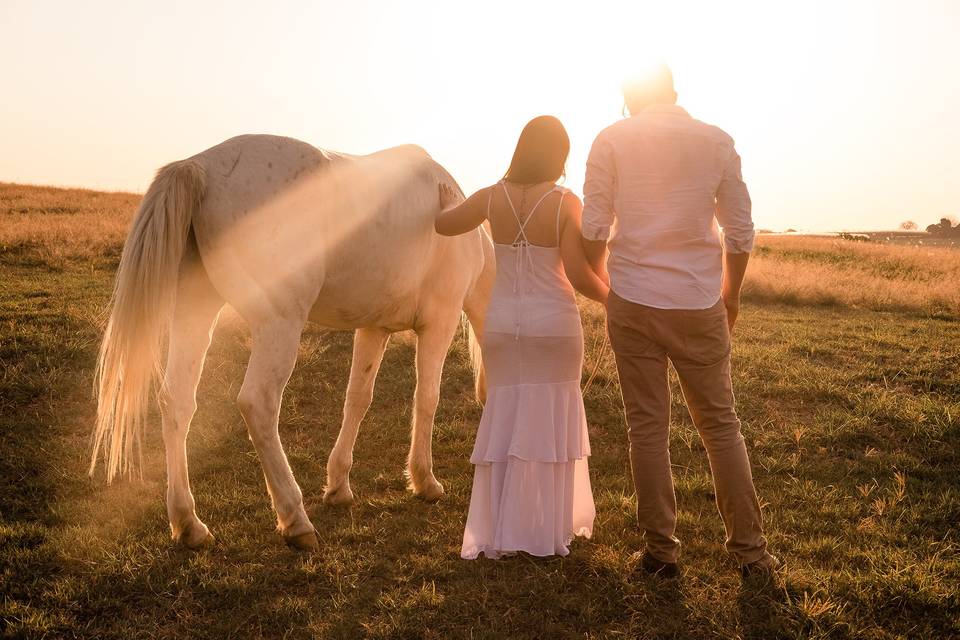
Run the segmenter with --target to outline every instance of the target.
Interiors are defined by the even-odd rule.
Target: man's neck
[[[689,116],[685,109],[684,109],[675,103],[662,102],[664,103],[655,103],[647,105],[640,113],[650,114],[654,113],[684,116]]]
[[[664,101],[662,102],[654,102],[648,103],[636,110],[628,108],[631,116],[634,116],[644,112],[652,111],[667,110],[679,106],[674,102],[670,102]]]

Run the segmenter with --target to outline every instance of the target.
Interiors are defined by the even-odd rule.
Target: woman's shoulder
[[[560,223],[564,229],[567,227],[567,222],[569,221],[575,224],[579,225],[582,214],[583,205],[579,197],[575,192],[565,187],[560,187],[562,190],[562,200],[560,204],[559,212]]]
[[[494,183],[484,187],[480,188],[477,193],[486,196],[493,194],[494,192],[503,188],[503,181],[501,180]]]
[[[581,199],[576,192],[564,186],[558,185],[554,188],[560,193],[563,200],[563,208],[574,207],[582,208],[582,203]]]
[[[485,207],[498,187],[500,183],[494,183],[494,184],[477,189],[469,198],[478,202],[482,202]]]

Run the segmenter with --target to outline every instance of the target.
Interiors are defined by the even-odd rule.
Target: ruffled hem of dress
[[[569,547],[576,538],[581,537],[585,539],[592,539],[592,527],[582,527],[567,538],[563,544],[553,553],[545,553],[538,551],[523,549],[495,549],[490,546],[474,546],[467,550],[461,550],[461,558],[467,560],[473,560],[478,558],[482,554],[488,559],[494,560],[515,555],[520,552],[537,557],[565,556],[569,555],[570,551]]]
[[[510,457],[528,461],[561,463],[584,458],[591,454],[584,406],[578,380],[565,382],[515,385],[494,387],[489,389],[474,448],[470,460],[474,464],[507,461]]]
[[[568,555],[570,542],[579,535],[588,537],[592,535],[596,513],[589,476],[588,458],[562,463],[533,462],[512,458],[507,462],[496,462],[476,465],[469,509],[461,547],[461,558],[474,559],[481,553],[491,558],[521,551],[539,557]]]

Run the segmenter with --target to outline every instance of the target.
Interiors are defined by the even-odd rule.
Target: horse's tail
[[[134,455],[142,462],[141,446],[144,422],[150,394],[156,380],[162,380],[161,345],[172,311],[181,260],[194,214],[198,209],[205,190],[205,171],[196,161],[185,160],[169,164],[161,169],[145,195],[134,218],[125,243],[113,291],[110,314],[99,352],[95,374],[95,389],[98,405],[89,473],[93,475],[101,449],[106,463],[106,475],[108,484],[119,473],[130,476],[135,468]]]
[[[480,404],[484,404],[486,399],[486,385],[485,374],[479,340],[472,324],[468,322],[467,326],[469,355],[474,377],[474,383],[475,397]]]
[[[487,389],[481,349],[477,333],[482,331],[483,322],[495,279],[496,267],[496,261],[493,245],[486,226],[482,226],[479,233],[482,246],[483,265],[479,276],[465,302],[464,308],[469,322],[468,329],[468,336],[470,360],[474,375],[476,398],[481,404],[485,403]]]

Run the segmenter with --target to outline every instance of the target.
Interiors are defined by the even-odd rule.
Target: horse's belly
[[[424,275],[433,254],[432,230],[420,223],[394,224],[386,228],[375,220],[365,227],[365,237],[332,246],[328,249],[323,284],[309,314],[312,321],[331,327],[345,329],[364,327],[380,327],[396,331],[413,328],[418,310],[418,303],[424,284]]]
[[[373,294],[361,300],[357,297],[340,295],[324,287],[310,311],[309,319],[313,322],[325,327],[344,330],[365,327],[378,327],[393,331],[400,331],[414,328],[416,316],[416,305],[415,296],[388,296]]]

